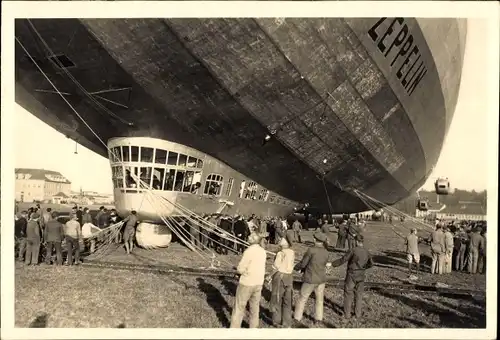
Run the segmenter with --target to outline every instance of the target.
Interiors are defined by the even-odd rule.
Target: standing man
[[[265,277],[266,251],[260,245],[261,238],[257,233],[253,233],[248,236],[248,241],[251,245],[245,250],[241,259],[237,267],[237,271],[240,275],[239,283],[236,292],[234,305],[231,318],[230,328],[240,328],[245,311],[246,305],[249,304],[250,315],[249,318],[249,328],[257,328],[259,325],[259,315],[261,295]]]
[[[478,268],[478,272],[482,274],[486,274],[486,248],[487,250],[486,241],[486,230],[484,230],[483,234],[482,232],[483,242],[483,246],[480,250],[479,253]]]
[[[468,240],[468,236],[466,232],[464,230],[463,226],[459,226],[459,229],[456,235],[457,241],[457,251],[455,261],[455,267],[456,271],[463,271],[465,267],[466,262],[465,261],[466,257],[465,257],[467,246]]]
[[[99,227],[100,229],[101,227],[101,225],[99,223],[100,217],[104,212],[105,207],[103,206],[101,206],[95,217],[95,223],[92,223],[95,225]]]
[[[450,226],[446,226],[444,230],[445,244],[445,258],[444,269],[444,273],[451,273],[452,271],[452,260],[454,244],[453,240],[453,236],[450,230]]]
[[[373,266],[373,261],[371,256],[367,249],[363,245],[363,235],[356,235],[355,240],[356,246],[341,258],[332,262],[332,267],[338,267],[347,261],[347,270],[344,288],[344,318],[349,319],[351,316],[351,310],[353,302],[355,302],[355,316],[358,318],[362,317],[362,300],[364,289],[365,271]]]
[[[62,265],[63,261],[62,256],[62,248],[61,244],[64,237],[64,228],[62,224],[57,220],[58,212],[52,212],[51,217],[46,223],[44,233],[44,239],[46,243],[46,256],[45,260],[46,264],[51,264],[52,253],[54,247],[56,252],[56,261],[57,265]]]
[[[416,274],[418,275],[420,264],[420,254],[418,246],[418,241],[417,230],[416,228],[412,228],[411,233],[406,237],[405,241],[407,257],[408,261],[409,271],[410,276],[412,273],[412,263],[414,259],[414,261],[416,265]]]
[[[220,228],[227,234],[222,236],[221,242],[224,246],[225,244],[224,250],[224,254],[228,254],[228,250],[230,249],[234,249],[234,245],[230,239],[229,240],[229,235],[234,234],[233,228],[233,224],[230,220],[229,216],[226,215],[220,219]]]
[[[82,225],[89,223],[93,224],[93,220],[91,215],[89,211],[89,208],[85,207],[87,208],[84,208],[82,218]]]
[[[81,231],[81,227],[77,217],[76,213],[71,215],[71,219],[67,222],[66,222],[64,230],[66,246],[67,248],[67,264],[72,267],[73,263],[73,254],[75,257],[75,263],[77,266],[80,262],[80,249],[79,242],[82,238]]]
[[[356,245],[356,243],[355,238],[358,233],[358,231],[356,228],[356,223],[355,218],[351,218],[351,219],[348,225],[348,234],[347,238],[348,242],[348,246],[349,250],[353,249]]]
[[[344,219],[340,224],[339,227],[337,239],[336,248],[344,249],[345,247],[346,240],[347,236],[347,223]]]
[[[443,273],[445,248],[445,243],[444,234],[442,231],[442,226],[440,222],[436,226],[436,230],[432,232],[428,240],[430,242],[431,248],[432,258],[431,273],[434,274],[434,273],[441,274]]]
[[[291,327],[292,319],[292,306],[293,284],[293,273],[295,257],[295,252],[291,249],[292,241],[289,239],[284,238],[279,242],[280,250],[277,254],[273,266],[274,274],[271,275],[272,283],[271,308],[273,324],[276,327],[283,327],[287,328]]]
[[[127,254],[130,254],[133,249],[135,232],[135,227],[138,221],[135,210],[132,210],[131,213],[124,221],[125,226],[123,234],[123,239],[124,241]]]
[[[97,226],[102,229],[106,228],[109,226],[110,218],[110,214],[109,214],[107,209],[105,208],[104,208],[101,213],[98,218],[98,224]]]
[[[468,265],[468,270],[470,274],[475,274],[477,271],[479,255],[480,250],[484,249],[484,239],[481,235],[482,227],[476,227],[476,228],[470,237],[470,249]]]
[[[327,239],[326,235],[320,232],[316,232],[313,236],[315,243],[312,247],[308,248],[301,261],[297,264],[296,264],[294,269],[301,272],[303,271],[303,281],[298,299],[295,306],[294,317],[295,321],[300,323],[306,303],[313,290],[315,294],[315,323],[320,324],[323,320],[323,308],[324,292],[326,280],[326,265],[329,260],[329,253],[326,248]]]
[[[280,218],[276,218],[274,219],[275,229],[275,244],[279,244],[280,241],[283,236],[284,238],[284,229],[282,224]]]
[[[25,265],[38,265],[39,255],[41,240],[41,230],[39,222],[40,217],[41,217],[39,213],[33,213],[30,219],[27,224],[26,237],[27,245],[26,252]]]
[[[95,252],[96,238],[91,236],[93,236],[92,228],[93,224],[90,222],[86,222],[82,227],[82,239],[83,237],[85,247],[89,247],[90,254],[92,254]],[[87,244],[85,244],[85,241],[87,241]],[[84,216],[84,221],[85,219],[85,214]]]
[[[52,210],[50,207],[45,210],[47,211],[43,213],[43,221],[44,227],[47,223],[47,222],[51,220],[52,218]]]
[[[246,240],[248,229],[245,222],[241,216],[237,216],[236,218],[236,222],[234,224],[234,232],[236,237],[240,242]],[[238,253],[242,253],[244,251],[244,247],[241,243],[237,243],[236,245],[236,249]]]
[[[27,241],[26,242],[27,224],[28,224],[27,217],[28,212],[26,211],[22,211],[20,215],[21,215],[20,218],[15,221],[15,236],[17,239],[19,248],[18,253],[18,260],[20,261],[24,261]]]
[[[294,234],[294,241],[297,241],[298,243],[302,243],[301,236],[300,231],[301,233],[302,227],[302,226],[298,219],[296,218],[292,225],[292,229]]]

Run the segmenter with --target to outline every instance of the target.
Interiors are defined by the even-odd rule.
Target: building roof
[[[53,197],[69,198],[69,196],[62,192],[58,192],[58,193],[52,196]]]
[[[15,174],[29,174],[30,178],[28,179],[37,180],[43,180],[48,182],[61,183],[71,184],[72,183],[59,172],[55,171],[42,169],[24,168],[16,168],[15,170]],[[50,179],[51,176],[59,176],[63,178],[64,179],[63,181],[59,181]]]
[[[486,210],[484,206],[479,202],[460,202],[460,204],[455,206],[448,206],[439,213],[446,214],[451,214],[455,215],[459,214],[470,215],[486,215]]]

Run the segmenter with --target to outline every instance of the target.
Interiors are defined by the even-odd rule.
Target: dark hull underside
[[[328,210],[327,192],[334,212],[351,212],[365,210],[367,206],[347,189],[355,188],[390,205],[408,196],[424,183],[437,160],[456,105],[459,88],[465,36],[465,23],[452,19],[361,19],[280,19],[243,19],[50,19],[16,20],[16,36],[69,102],[103,140],[121,136],[147,136],[164,139],[189,146],[211,155],[267,188],[295,201]],[[16,103],[69,137],[103,156],[108,156],[105,148],[54,90],[21,47],[16,43]],[[398,71],[406,56],[396,57],[406,43],[398,33],[404,24],[418,50],[415,54],[415,73],[418,69],[423,78],[416,83],[408,70],[406,84]],[[54,65],[49,59],[50,55],[66,56],[66,71]],[[270,131],[277,132],[269,142],[263,145],[264,138]]]

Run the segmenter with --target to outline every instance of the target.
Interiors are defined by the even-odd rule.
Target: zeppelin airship
[[[368,210],[366,204],[354,190],[387,204],[393,204],[414,193],[425,182],[436,163],[453,116],[459,92],[467,28],[466,20],[447,18],[296,18],[22,19],[15,22],[15,97],[18,104],[76,142],[110,159],[116,208],[121,216],[135,209],[141,221],[161,225],[160,214],[173,214],[175,210],[144,200],[144,191],[153,192],[196,213],[255,214],[263,216],[282,216],[305,204],[325,212],[348,213]],[[138,186],[138,178],[149,187]]]

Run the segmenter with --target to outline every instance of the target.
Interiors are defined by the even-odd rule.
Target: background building
[[[17,168],[15,171],[15,189],[16,201],[23,202],[46,201],[52,202],[54,196],[63,194],[68,196],[71,192],[71,182],[60,173],[55,171],[41,169]]]
[[[452,207],[447,207],[436,214],[437,218],[445,220],[464,220],[483,221],[487,219],[486,210],[484,206],[480,202],[460,201],[460,205]]]
[[[457,203],[459,204],[447,205],[440,203],[429,203],[429,207],[427,211],[421,211],[416,208],[416,217],[432,219],[437,218],[441,220],[462,220],[483,221],[487,219],[487,209],[481,202],[473,201],[461,201]]]

